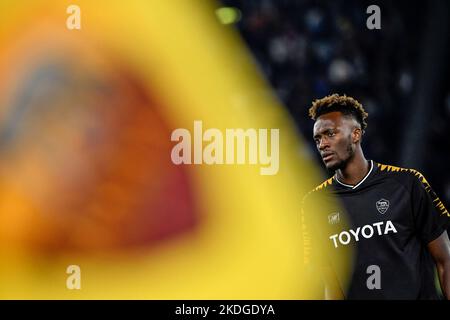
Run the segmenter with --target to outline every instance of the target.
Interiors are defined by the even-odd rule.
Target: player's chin
[[[324,162],[326,169],[332,171],[336,171],[340,166],[340,162],[335,160],[336,161],[331,160],[331,161]]]

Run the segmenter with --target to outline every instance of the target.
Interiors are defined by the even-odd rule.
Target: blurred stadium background
[[[448,140],[450,133],[450,75],[449,45],[450,39],[450,3],[444,0],[420,1],[389,1],[341,0],[331,1],[296,0],[223,0],[223,4],[238,9],[236,25],[252,52],[262,71],[270,81],[279,98],[289,110],[297,125],[309,143],[311,156],[319,159],[311,138],[312,122],[307,115],[307,110],[313,100],[335,92],[353,96],[361,102],[369,113],[369,124],[363,144],[366,156],[379,162],[415,168],[424,174],[448,208],[450,201],[450,144]],[[366,27],[367,7],[374,4],[381,8],[381,30],[370,30]]]

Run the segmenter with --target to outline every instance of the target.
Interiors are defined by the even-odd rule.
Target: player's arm
[[[321,229],[325,226],[319,226],[318,218],[313,218],[312,212],[315,212],[314,208],[320,204],[320,201],[305,197],[302,202],[301,215],[301,220],[304,248],[303,256],[308,276],[315,279],[315,288],[320,288],[321,294],[320,299],[331,300],[340,300],[345,299],[341,286],[329,260],[330,258],[326,253],[325,245],[320,234],[322,234]]]
[[[442,291],[446,299],[450,301],[450,241],[446,230],[438,238],[432,241],[428,244],[428,248],[433,257],[435,261]]]
[[[324,267],[322,270],[322,276],[324,281],[325,287],[325,300],[344,300],[345,298],[343,291],[336,276],[336,275],[331,267]]]
[[[307,297],[309,299],[342,300],[346,299],[345,298],[344,294],[336,275],[333,269],[329,266],[322,262],[320,264],[315,261],[307,266],[305,266],[306,270],[307,278],[309,282],[309,288],[318,294],[317,296]]]
[[[414,210],[415,222],[420,236],[427,245],[429,251],[433,257],[437,268],[442,291],[447,299],[450,299],[450,243],[446,229],[450,228],[450,214],[433,190],[428,182],[422,174],[413,170],[414,176],[412,191],[412,195]]]

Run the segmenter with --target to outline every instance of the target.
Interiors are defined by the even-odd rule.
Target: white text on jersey
[[[332,241],[336,249],[338,246],[338,241],[342,245],[348,245],[351,241],[353,239],[358,242],[361,236],[367,239],[371,238],[376,234],[380,236],[385,235],[389,233],[397,233],[396,229],[391,220],[386,221],[386,224],[384,221],[375,223],[371,225],[366,225],[359,227],[355,230],[351,229],[347,231],[343,231],[339,234],[335,234],[329,237]]]

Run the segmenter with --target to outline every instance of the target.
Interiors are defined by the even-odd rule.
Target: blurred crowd
[[[221,4],[239,9],[242,15],[236,25],[262,71],[283,103],[289,110],[300,130],[308,140],[311,156],[316,156],[311,136],[313,123],[308,117],[308,109],[312,101],[334,92],[353,96],[362,103],[369,114],[368,127],[363,143],[366,157],[382,163],[403,166],[401,155],[409,109],[417,81],[417,66],[420,53],[420,42],[426,22],[426,1],[421,4],[404,1],[381,1],[381,30],[369,30],[365,24],[369,15],[366,11],[371,2],[363,0],[342,0],[324,1],[302,0],[223,0]],[[450,160],[450,151],[446,138],[450,133],[450,128],[446,125],[450,119],[450,88],[447,84],[446,92],[439,99],[439,105],[433,107],[432,124],[428,129],[427,150],[416,150],[428,154],[424,168],[415,168],[424,174],[448,208],[450,203],[450,173],[445,166]]]

